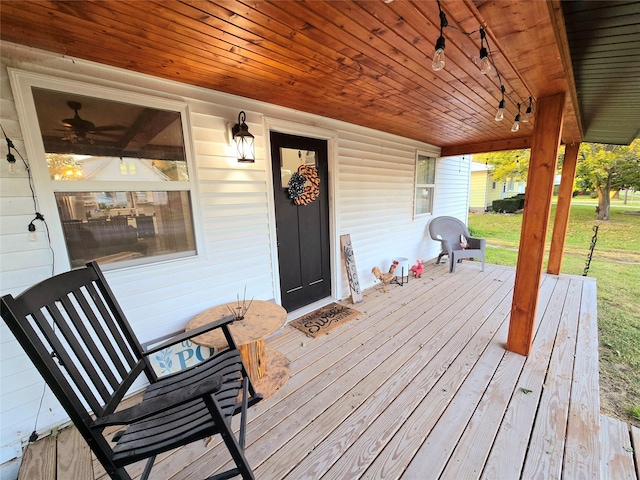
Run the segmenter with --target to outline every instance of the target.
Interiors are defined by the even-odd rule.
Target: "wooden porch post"
[[[562,124],[565,93],[558,93],[538,100],[534,127],[521,233],[508,337],[506,349],[524,355],[528,355],[532,345],[547,231],[549,220],[554,181]]]
[[[562,175],[554,223],[548,264],[547,273],[556,275],[560,274],[570,211],[573,187],[577,163],[577,159],[580,143],[573,143],[566,145],[564,160],[562,170]]]

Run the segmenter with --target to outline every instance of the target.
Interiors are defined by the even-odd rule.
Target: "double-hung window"
[[[93,260],[114,266],[125,266],[196,255],[196,241],[192,200],[193,178],[189,160],[190,152],[186,138],[186,107],[180,104],[144,96],[128,94],[98,88],[94,90],[74,82],[62,82],[52,89],[46,81],[32,81],[22,93],[27,99],[27,114],[36,116],[38,131],[34,135],[35,154],[29,156],[33,168],[36,161],[42,191],[37,192],[40,203],[50,203],[48,221],[57,214],[59,223],[53,230],[55,244],[64,246],[59,253],[66,253],[70,267],[77,267]]]
[[[436,159],[422,154],[418,154],[416,162],[415,187],[415,210],[414,212],[415,216],[433,213],[433,208],[435,185]]]

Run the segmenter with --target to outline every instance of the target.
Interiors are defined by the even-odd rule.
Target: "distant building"
[[[480,212],[490,210],[493,201],[513,196],[517,194],[525,193],[526,185],[526,181],[516,181],[512,178],[507,182],[499,182],[494,179],[491,173],[491,166],[478,162],[471,162],[471,169],[470,193],[469,212]],[[561,174],[556,174],[554,181],[554,196],[557,196],[561,178]]]

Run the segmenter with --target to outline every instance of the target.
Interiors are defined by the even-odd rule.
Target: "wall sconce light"
[[[238,162],[247,163],[255,163],[254,136],[248,131],[248,127],[245,122],[246,118],[245,111],[240,111],[238,118],[238,122],[232,129],[232,136],[237,148],[237,158]]]

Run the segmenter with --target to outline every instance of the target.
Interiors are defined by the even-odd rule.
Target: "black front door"
[[[331,292],[328,193],[328,158],[327,141],[271,132],[271,148],[278,250],[278,256],[282,305],[288,311],[292,311],[329,296]]]

